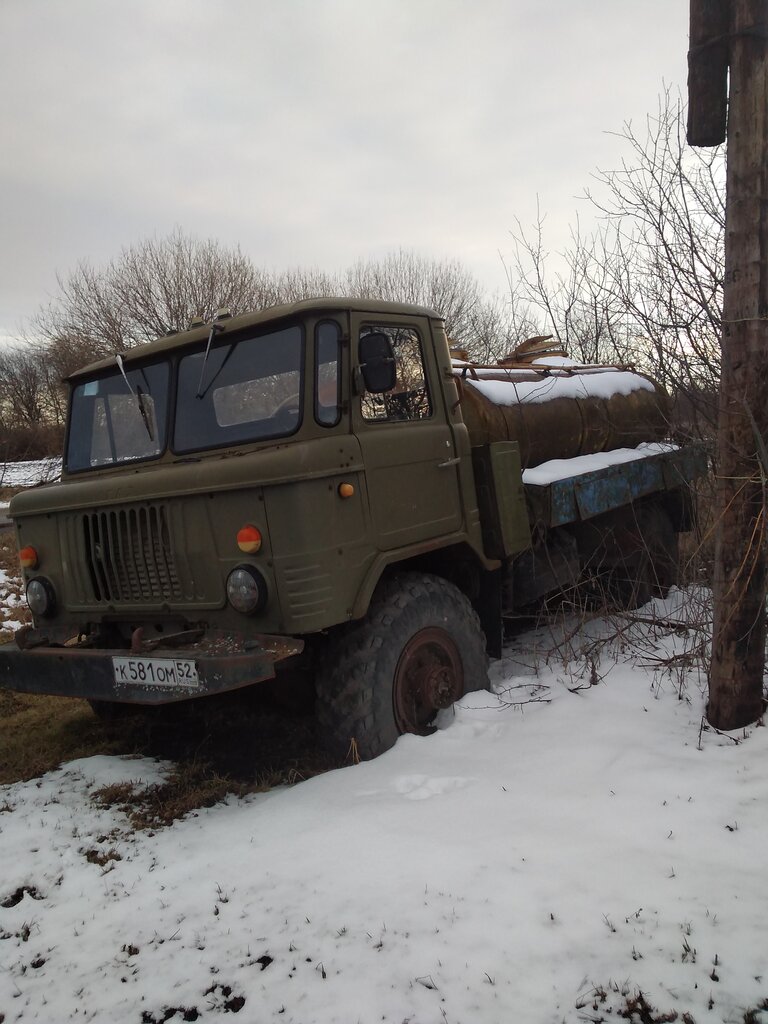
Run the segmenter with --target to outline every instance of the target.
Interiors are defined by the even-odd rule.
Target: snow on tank
[[[668,434],[669,397],[659,383],[630,366],[586,364],[571,359],[563,349],[549,344],[549,337],[537,337],[522,343],[515,351],[495,365],[478,365],[465,358],[453,358],[453,371],[458,383],[461,406],[473,446],[507,439],[519,443],[523,469],[556,459],[568,459],[616,449],[636,448],[640,443],[662,441]]]

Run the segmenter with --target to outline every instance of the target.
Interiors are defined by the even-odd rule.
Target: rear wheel
[[[591,594],[610,605],[624,609],[638,608],[656,596],[664,597],[678,580],[679,538],[669,513],[660,500],[647,499],[576,525],[575,531],[584,578]]]
[[[447,708],[467,692],[488,687],[485,641],[478,618],[468,599],[454,586],[441,578],[425,574],[403,573],[385,580],[377,590],[367,616],[345,628],[330,638],[323,652],[317,676],[317,718],[325,744],[342,757],[352,751],[362,759],[370,759],[390,748],[402,733],[426,735],[432,732],[437,711]]]
[[[679,582],[679,534],[675,529],[669,514],[660,504],[648,506],[643,518],[643,533],[646,540],[645,549],[652,596],[666,597],[671,587]]]
[[[630,609],[642,606],[654,597],[665,597],[677,580],[679,556],[679,537],[666,510],[658,503],[648,503],[638,509],[636,520],[627,536],[624,560],[617,570],[619,583],[617,603],[622,607]]]

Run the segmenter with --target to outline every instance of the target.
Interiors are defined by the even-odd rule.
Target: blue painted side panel
[[[706,473],[706,456],[702,449],[691,447],[676,451],[666,452],[585,474],[559,480],[547,485],[526,485],[526,493],[535,517],[552,527],[587,519],[626,505],[635,500],[657,492],[677,488]]]

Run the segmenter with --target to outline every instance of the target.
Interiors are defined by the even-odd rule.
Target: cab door
[[[357,374],[359,393],[353,401],[353,427],[361,445],[371,517],[378,547],[384,551],[444,536],[462,528],[463,516],[458,477],[458,460],[453,433],[448,422],[426,321],[401,322],[386,316],[368,319],[361,316],[353,319],[352,330],[353,358],[357,358],[360,338],[369,333],[383,333],[389,338],[396,365],[395,387],[382,394],[372,394],[364,390],[361,373]]]

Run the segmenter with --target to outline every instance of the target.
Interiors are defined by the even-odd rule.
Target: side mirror
[[[368,334],[360,338],[358,352],[360,367],[366,391],[372,394],[381,394],[393,389],[396,382],[396,364],[390,339],[386,334],[379,332]]]

